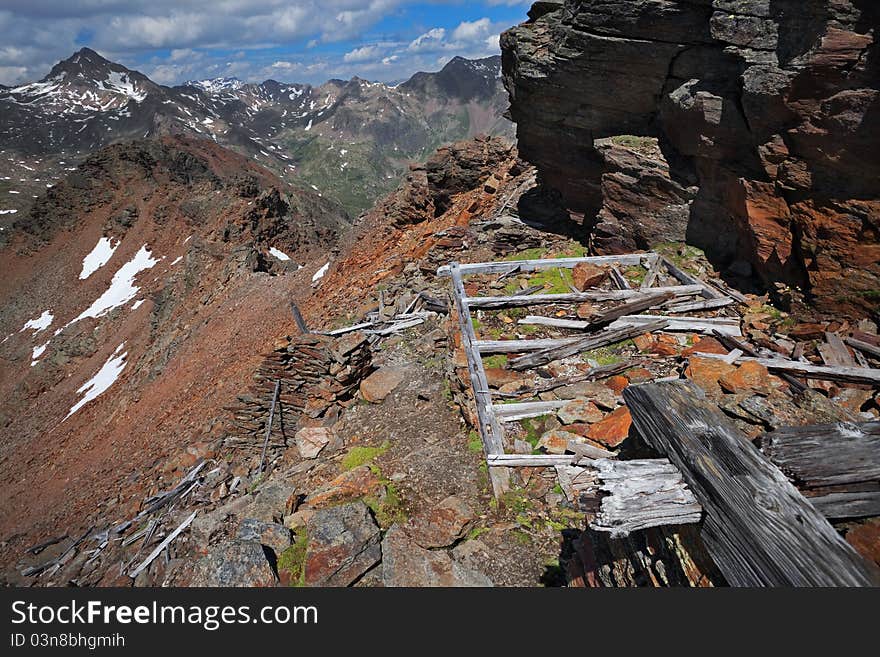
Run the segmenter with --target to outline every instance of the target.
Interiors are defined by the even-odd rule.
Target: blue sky
[[[419,70],[437,70],[453,56],[482,57],[499,53],[498,34],[508,27],[525,20],[530,1],[513,0],[443,1],[371,0],[127,0],[4,0],[0,12],[0,33],[5,37],[0,49],[0,83],[14,84],[43,77],[54,63],[86,45],[111,59],[143,72],[159,83],[172,84],[195,78],[234,76],[249,81],[275,80],[317,83],[333,77],[346,79],[355,75],[372,80],[391,81],[405,78]]]

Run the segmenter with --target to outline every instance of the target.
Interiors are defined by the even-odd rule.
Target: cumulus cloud
[[[369,45],[357,48],[344,54],[343,59],[344,62],[359,62],[373,60],[382,52],[378,46],[374,45]]]

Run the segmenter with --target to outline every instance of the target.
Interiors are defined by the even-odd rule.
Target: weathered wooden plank
[[[747,303],[748,299],[747,297],[737,290],[728,285],[722,280],[715,278],[708,278],[706,282],[725,295],[731,297],[741,303]]]
[[[139,573],[149,566],[155,558],[159,556],[164,549],[184,530],[191,524],[198,512],[194,511],[186,520],[173,531],[150,553],[146,559],[128,574],[130,578],[135,579]]]
[[[649,290],[619,290],[576,292],[557,294],[537,294],[526,296],[498,296],[468,297],[467,301],[470,308],[478,308],[485,309],[511,307],[524,307],[536,305],[578,303],[588,301],[618,301],[635,299],[658,293],[670,293],[675,297],[694,296],[702,291],[702,286],[696,285],[679,285],[653,288]]]
[[[597,460],[593,465],[597,470],[599,489],[609,493],[601,500],[599,512],[589,524],[593,530],[611,533],[612,538],[624,537],[635,531],[662,525],[678,525],[699,522],[702,516],[702,508],[684,482],[681,472],[665,459],[640,459],[627,461]]]
[[[514,269],[521,271],[533,271],[556,268],[572,268],[580,263],[605,264],[618,263],[622,265],[638,265],[646,254],[622,254],[611,256],[594,256],[567,258],[503,261],[476,263],[466,263],[458,264],[459,270],[462,275],[467,275],[491,273],[504,273]],[[437,271],[437,276],[450,276],[452,264],[439,267]]]
[[[662,329],[665,325],[665,320],[659,320],[650,324],[644,324],[616,329],[607,329],[563,345],[541,350],[518,358],[509,363],[509,368],[520,371],[545,364],[557,359],[568,357],[584,351],[594,349],[628,339],[645,332]]]
[[[654,290],[649,294],[632,299],[620,305],[600,313],[591,316],[589,320],[588,328],[601,326],[609,324],[622,317],[627,316],[638,316],[637,313],[662,305],[667,300],[673,296],[671,292],[665,292]]]
[[[723,334],[719,332],[713,332],[713,334],[724,346],[732,351],[738,350],[749,356],[758,357],[758,352],[750,345],[731,336]],[[790,385],[796,392],[802,392],[806,390],[807,386],[790,374],[784,373],[777,374]],[[802,355],[803,343],[797,343],[793,352],[793,358],[798,359],[794,355],[800,347]],[[731,364],[733,362],[727,361]]]
[[[574,320],[530,315],[517,321],[517,323],[523,325],[537,325],[560,328],[583,330],[590,326],[590,322],[581,320]]]
[[[700,285],[702,288],[701,295],[708,299],[712,299],[721,298],[723,295],[713,288],[704,282],[678,268],[670,261],[666,258],[661,256],[664,266],[669,273],[671,275],[682,283],[689,285]]]
[[[511,422],[527,418],[538,417],[554,412],[569,402],[564,400],[546,401],[504,404],[497,404],[492,407],[496,417],[499,421],[506,422]]]
[[[880,480],[880,421],[861,424],[841,423],[782,428],[765,434],[761,438],[761,450],[776,465],[799,483],[809,487],[817,487]]]
[[[563,455],[545,454],[498,454],[486,456],[486,462],[491,467],[552,467],[556,465],[568,465],[582,463],[590,463],[593,461],[574,454]]]
[[[702,536],[713,559],[730,584],[736,586],[868,586],[875,583],[866,563],[770,461],[713,405],[708,402],[700,389],[688,381],[629,386],[623,393],[639,434],[678,468],[705,511]]]
[[[471,320],[470,309],[467,303],[461,274],[457,263],[452,263],[449,268],[453,286],[453,295],[457,309],[463,348],[466,354],[470,378],[474,396],[483,448],[486,455],[503,454],[504,450],[502,441],[503,431],[492,409],[492,401],[479,350],[475,344],[476,337]],[[509,487],[509,472],[502,468],[490,468],[489,473],[494,495],[499,498]]]
[[[640,286],[640,290],[646,290],[652,287],[656,280],[662,266],[662,261],[659,255],[655,254],[649,259],[649,265],[645,276]]]
[[[808,501],[821,513],[830,520],[841,520],[880,516],[880,491],[855,491],[851,492],[839,492],[813,497],[807,497]]]
[[[858,350],[876,358],[880,358],[880,348],[877,347],[871,344],[852,337],[846,337],[844,340],[846,344]]]
[[[265,459],[271,434],[275,411],[280,391],[280,387],[281,383],[280,379],[276,379],[273,395],[270,407],[270,411],[268,421],[266,427],[266,433],[261,455],[260,463],[258,472],[262,473],[265,466]]]
[[[691,312],[701,310],[707,310],[720,308],[730,305],[734,303],[734,299],[727,297],[684,303],[678,303],[671,305],[664,306],[665,311],[674,313],[685,312]]]
[[[625,290],[632,289],[628,281],[620,271],[615,266],[611,266],[609,270],[612,283],[618,290]]]
[[[826,342],[817,347],[825,365],[832,366],[855,367],[856,363],[843,341],[837,334],[830,332],[825,332]]]
[[[552,348],[576,342],[582,339],[581,337],[572,337],[568,338],[546,339],[508,340],[477,340],[475,344],[481,354],[518,353],[523,353],[539,351],[545,349]]]
[[[620,328],[628,326],[636,326],[648,324],[661,319],[666,320],[666,325],[662,330],[672,332],[698,332],[706,334],[712,334],[717,331],[726,335],[741,336],[740,321],[735,318],[711,318],[689,317],[668,317],[656,315],[627,315],[621,317],[610,325],[610,328]]]

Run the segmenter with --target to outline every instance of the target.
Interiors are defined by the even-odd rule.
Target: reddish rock
[[[651,381],[654,379],[654,375],[648,370],[646,368],[636,367],[637,368],[632,368],[624,374],[630,383],[635,384]]]
[[[679,348],[674,345],[658,341],[649,348],[648,351],[653,354],[666,357],[677,356],[679,352]]]
[[[367,464],[341,474],[324,487],[308,496],[305,501],[306,505],[312,508],[320,508],[332,505],[344,501],[361,498],[376,490],[381,486],[381,482]]]
[[[880,519],[872,518],[857,526],[849,530],[846,534],[845,539],[854,549],[867,559],[880,566]]]
[[[731,393],[738,393],[751,390],[765,394],[769,394],[771,387],[771,378],[768,369],[759,363],[747,361],[742,364],[733,371],[722,375],[718,379],[718,383],[724,391]]]
[[[305,427],[296,432],[295,437],[297,448],[302,458],[307,459],[316,458],[321,451],[334,439],[334,432],[330,429],[323,427]]]
[[[305,564],[305,583],[311,586],[348,586],[381,560],[380,531],[363,501],[320,510],[311,517],[306,526],[307,546]]]
[[[514,383],[519,384],[525,380],[522,374],[503,368],[498,368],[490,367],[485,369],[486,378],[490,387],[495,388],[501,388],[502,386]]]
[[[620,395],[626,387],[628,387],[630,383],[626,376],[620,375],[615,375],[605,380],[603,383],[617,394]]]
[[[603,420],[592,425],[588,435],[588,437],[606,447],[613,448],[621,444],[628,436],[632,421],[628,407],[622,406],[608,414]]]
[[[805,323],[800,323],[793,327],[787,331],[788,336],[797,340],[804,340],[823,339],[825,332],[825,324]]]
[[[581,399],[577,399],[569,402],[562,407],[557,411],[557,416],[564,425],[568,425],[576,423],[592,423],[600,421],[604,416],[603,412],[597,408],[594,403]]]
[[[650,333],[644,333],[633,338],[633,341],[636,347],[642,352],[649,350],[655,343],[654,336]]]
[[[405,377],[406,369],[397,367],[382,367],[363,380],[360,385],[360,391],[363,398],[369,402],[380,402],[398,387]]]
[[[402,527],[407,536],[420,546],[424,548],[439,548],[451,545],[464,536],[475,517],[473,510],[463,499],[451,495],[429,510],[413,517],[405,523]]]
[[[607,269],[590,263],[578,263],[572,270],[572,277],[574,285],[577,289],[583,291],[597,286],[607,279],[609,273]]]
[[[567,449],[568,442],[572,440],[580,442],[581,440],[577,434],[567,431],[556,429],[545,432],[541,437],[539,441],[538,446],[542,448],[547,452],[553,454],[564,454]]]
[[[702,337],[690,347],[682,351],[682,356],[688,357],[694,354],[701,353],[706,353],[724,355],[729,353],[727,349],[716,339],[712,337]]]
[[[736,367],[718,359],[690,357],[688,366],[685,371],[685,376],[690,379],[704,390],[710,393],[715,394],[720,392],[718,382],[721,377],[735,372]]]
[[[576,314],[579,319],[585,320],[589,319],[595,314],[596,310],[592,304],[584,302],[579,304],[576,310]]]

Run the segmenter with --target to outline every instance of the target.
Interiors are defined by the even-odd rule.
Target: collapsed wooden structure
[[[773,356],[742,341],[737,317],[684,317],[681,313],[722,309],[746,298],[717,280],[700,281],[655,252],[621,255],[458,264],[454,262],[438,269],[438,275],[449,276],[476,409],[477,423],[495,497],[508,490],[511,467],[554,467],[563,488],[600,503],[589,527],[616,537],[650,527],[701,523],[702,538],[719,569],[731,585],[871,585],[877,576],[826,519],[880,514],[880,423],[853,427],[807,427],[767,434],[764,454],[691,384],[677,381],[629,386],[623,393],[637,432],[662,458],[619,461],[616,454],[587,444],[569,443],[566,454],[505,453],[503,423],[555,413],[567,400],[495,402],[487,380],[482,357],[494,354],[519,354],[506,367],[519,372],[651,332],[685,331],[714,336],[732,351],[728,355],[698,354],[735,363],[756,361],[778,375],[796,391],[806,388],[798,378],[880,385],[880,370],[823,353],[824,366]],[[581,321],[528,315],[518,323],[581,331],[583,335],[546,339],[478,340],[472,322],[472,310],[513,308],[606,301],[621,303]],[[609,268],[613,290],[591,289],[544,295],[539,288],[529,288],[507,296],[469,296],[465,289],[464,276],[479,274],[508,276],[516,273],[575,267],[582,262]],[[844,453],[863,459],[866,466],[846,475],[846,467],[829,459],[818,440],[809,455],[788,448],[791,442],[812,434],[848,441]],[[817,483],[816,495],[808,500],[786,479],[786,474]],[[642,266],[647,272],[638,288],[633,289],[617,267]],[[608,376],[614,365],[598,367],[566,383]],[[680,284],[653,287],[662,271]],[[852,485],[852,489],[828,488],[829,482]],[[663,314],[645,314],[652,309],[662,309]]]

